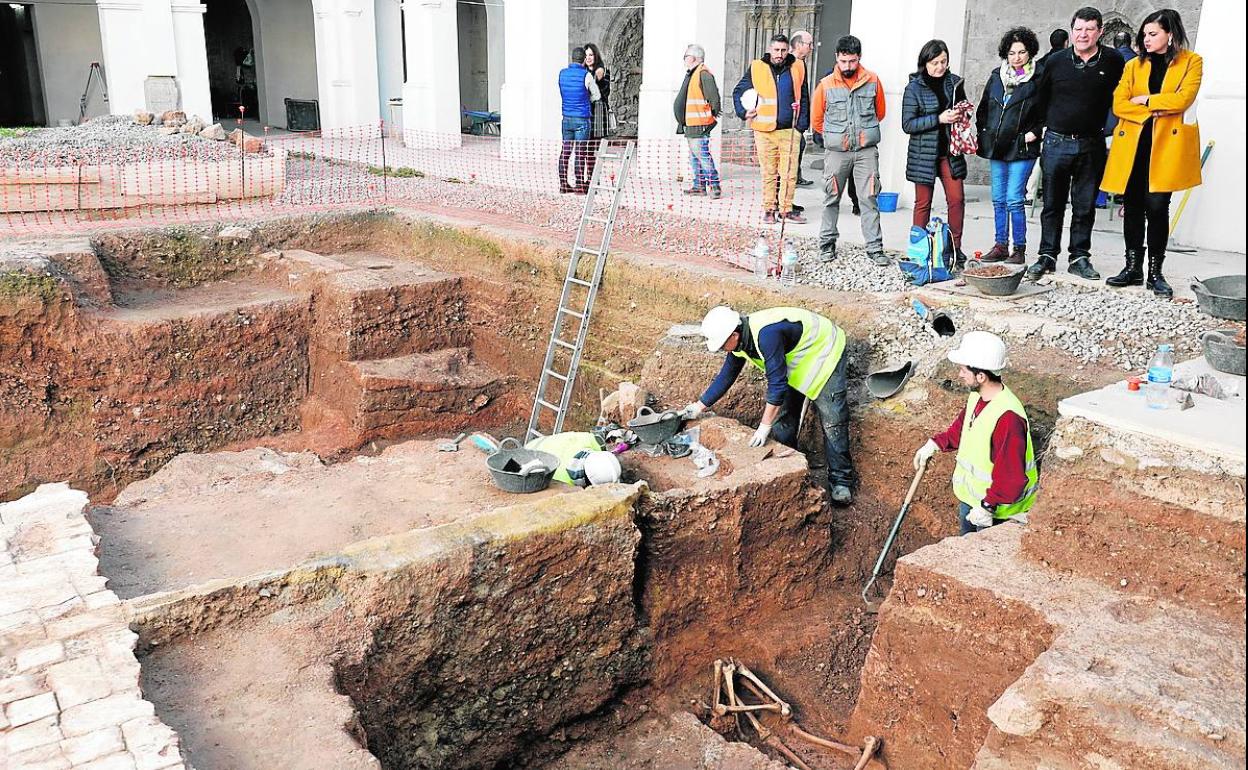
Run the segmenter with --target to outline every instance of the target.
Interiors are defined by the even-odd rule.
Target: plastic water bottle
[[[752,264],[754,275],[761,277],[766,277],[768,270],[770,258],[770,248],[765,237],[760,235],[757,241],[752,254],[753,259]]]
[[[1147,406],[1154,409],[1164,409],[1168,407],[1170,398],[1170,388],[1173,375],[1174,360],[1172,344],[1160,344],[1155,354],[1148,365],[1146,391]]]
[[[786,239],[782,252],[781,267],[781,275],[780,277],[782,285],[796,286],[797,282],[798,256],[796,250],[791,241]]]

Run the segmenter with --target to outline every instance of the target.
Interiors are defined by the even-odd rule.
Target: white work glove
[[[693,402],[685,406],[680,413],[682,418],[687,419],[697,419],[706,409],[705,405],[698,401],[697,402]]]
[[[970,510],[967,517],[967,521],[976,527],[983,528],[992,526],[993,522],[993,515],[979,505]]]
[[[771,424],[762,423],[756,430],[749,442],[748,446],[752,448],[761,447],[766,443],[772,428]]]
[[[929,439],[914,455],[913,464],[914,469],[918,471],[940,451],[938,446],[933,440]]]

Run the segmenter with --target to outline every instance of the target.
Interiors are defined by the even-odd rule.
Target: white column
[[[429,147],[452,148],[460,146],[460,108],[458,22],[457,3],[453,0],[405,0],[403,7],[406,35],[407,80],[403,89],[404,115],[404,143],[410,147]]]
[[[379,84],[378,101],[382,119],[386,121],[388,129],[396,129],[390,125],[391,119],[389,100],[402,96],[404,82],[403,13],[399,0],[377,0],[375,7],[375,18],[378,78]]]
[[[557,84],[558,72],[570,62],[567,0],[505,0],[504,10],[505,46],[505,75],[501,91],[502,157],[511,160],[549,159],[558,155],[562,118],[561,101]]]
[[[850,33],[862,40],[864,65],[879,76],[884,86],[887,104],[886,118],[882,126],[883,138],[879,146],[881,191],[899,192],[903,205],[913,204],[913,185],[904,179],[908,137],[901,129],[900,115],[902,95],[915,66],[919,50],[926,41],[935,38],[944,40],[949,45],[951,62],[961,62],[965,28],[966,0],[893,0],[887,3],[854,2],[851,13]]]
[[[212,110],[203,19],[206,7],[197,0],[175,0],[172,6],[172,21],[177,69],[182,108],[188,116],[198,116],[212,124]],[[248,117],[260,118],[259,114]]]
[[[97,3],[104,71],[109,91],[109,112],[119,114],[145,108],[144,82],[149,75],[176,76],[177,68],[172,29],[172,16],[166,0],[162,11],[159,6],[160,0],[101,0]]]
[[[1240,0],[1205,0],[1201,10],[1195,49],[1204,59],[1202,86],[1191,118],[1199,116],[1202,147],[1212,139],[1215,145],[1202,171],[1203,184],[1194,189],[1173,236],[1177,242],[1201,248],[1243,253],[1244,249],[1245,212],[1242,202],[1245,179],[1244,117],[1246,88],[1242,56],[1236,61],[1236,49],[1243,46],[1233,41],[1245,25],[1245,4]],[[1171,206],[1172,217],[1177,211],[1185,194],[1174,193]]]
[[[319,104],[322,129],[327,136],[342,136],[350,132],[361,135],[377,128],[379,119],[375,18],[373,0],[313,0]]]
[[[694,42],[706,49],[705,65],[715,76],[723,94],[727,76],[723,73],[727,8],[727,0],[645,0],[643,27],[643,78],[640,89],[638,130],[640,151],[634,173],[648,177],[673,179],[682,168],[687,168],[687,152],[683,139],[677,136],[672,104],[686,73],[682,59],[685,48]],[[713,151],[718,161],[719,131],[713,134]]]

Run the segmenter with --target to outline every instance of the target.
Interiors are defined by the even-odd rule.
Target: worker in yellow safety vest
[[[574,432],[568,431],[538,438],[525,445],[526,449],[548,453],[559,459],[559,465],[551,480],[575,486],[585,486],[620,482],[622,468],[616,455],[603,449],[602,445],[594,434],[587,432]]]
[[[847,335],[829,319],[808,310],[792,307],[778,307],[743,315],[724,305],[709,310],[700,327],[709,350],[728,353],[720,372],[698,401],[684,408],[684,415],[695,418],[724,395],[748,362],[765,373],[767,381],[766,408],[749,446],[762,446],[770,435],[784,445],[795,446],[804,401],[808,400],[818,415],[823,432],[828,474],[827,483],[831,500],[840,506],[851,503],[855,478],[849,446],[845,345]]]
[[[1026,411],[1018,397],[1002,382],[1001,373],[1006,368],[1006,346],[999,336],[988,332],[972,331],[964,336],[958,348],[948,353],[948,359],[959,366],[959,379],[971,390],[965,407],[947,430],[930,438],[915,454],[914,465],[917,471],[938,452],[957,451],[956,462],[952,480],[954,493],[960,502],[959,515],[961,533],[965,535],[1011,520],[1023,523],[1036,498],[1038,490],[1038,473]]]

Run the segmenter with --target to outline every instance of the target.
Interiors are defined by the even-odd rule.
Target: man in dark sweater
[[[1117,51],[1101,46],[1102,16],[1098,9],[1086,7],[1077,11],[1072,19],[1070,50],[1047,56],[1040,80],[1039,92],[1045,128],[1041,158],[1044,198],[1041,220],[1041,240],[1038,259],[1027,271],[1028,280],[1034,281],[1056,270],[1067,202],[1071,209],[1068,273],[1090,280],[1101,279],[1090,260],[1091,235],[1095,217],[1095,203],[1106,160],[1105,129],[1106,115],[1112,106],[1113,93],[1122,75],[1124,63]]]
[[[691,165],[693,172],[692,186],[684,191],[687,195],[707,195],[714,199],[721,197],[720,179],[710,148],[710,136],[721,113],[721,99],[714,76],[704,65],[705,51],[701,45],[690,44],[684,53],[684,62],[687,72],[673,103],[675,117],[678,125],[677,133],[685,135],[689,145]]]

